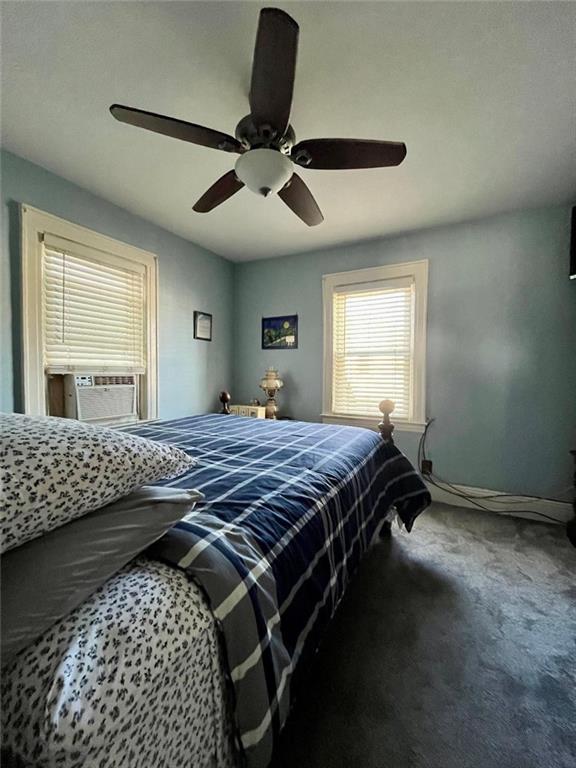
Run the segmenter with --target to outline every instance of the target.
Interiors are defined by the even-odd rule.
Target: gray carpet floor
[[[435,504],[417,522],[411,535],[394,531],[392,539],[378,544],[366,557],[338,611],[283,734],[273,768],[576,768],[576,551],[565,538],[563,528]]]

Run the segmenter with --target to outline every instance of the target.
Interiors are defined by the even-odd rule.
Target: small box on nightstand
[[[265,410],[266,410],[264,406],[242,405],[230,405],[230,413],[233,415],[265,419]]]

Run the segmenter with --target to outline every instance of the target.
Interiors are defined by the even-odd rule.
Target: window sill
[[[339,424],[366,428],[378,431],[378,424],[382,417],[374,416],[362,416],[342,415],[330,413],[322,413],[321,418],[323,423],[334,424]],[[392,413],[391,420],[395,427],[395,432],[410,432],[422,434],[425,428],[425,423],[403,420],[399,419],[395,420]]]

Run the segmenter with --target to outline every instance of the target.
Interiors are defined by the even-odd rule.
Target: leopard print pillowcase
[[[0,414],[0,552],[6,551],[89,512],[119,499],[143,485],[178,476],[195,465],[196,460],[178,448],[108,428],[93,426],[71,419],[26,416],[18,414]]]

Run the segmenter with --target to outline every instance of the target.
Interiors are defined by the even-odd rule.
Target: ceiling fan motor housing
[[[252,115],[247,115],[237,125],[235,131],[235,136],[245,149],[264,147],[277,149],[286,154],[289,154],[296,140],[295,133],[291,125],[288,126],[283,135],[279,135],[273,126],[266,124],[257,125],[254,121]]]
[[[257,194],[265,196],[279,192],[287,183],[293,175],[293,163],[286,155],[275,149],[265,148],[257,148],[248,151],[241,155],[236,162],[235,171],[237,178],[246,185],[249,189]]]

